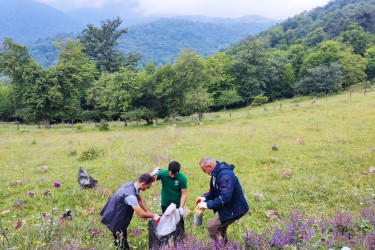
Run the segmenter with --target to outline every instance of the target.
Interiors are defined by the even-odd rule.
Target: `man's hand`
[[[199,197],[195,202],[195,204],[197,204],[201,202],[205,202],[206,200],[206,198],[204,197]]]
[[[161,169],[160,167],[156,167],[153,171],[152,173],[154,177],[155,176],[159,174],[158,173],[162,170]]]
[[[152,219],[157,222],[161,221],[160,220],[160,216],[156,214],[154,214],[154,217]]]
[[[198,204],[198,208],[201,209],[207,209],[207,203],[205,202],[201,202],[199,203]]]
[[[180,207],[179,210],[180,215],[183,216],[184,214],[184,208],[182,207]]]

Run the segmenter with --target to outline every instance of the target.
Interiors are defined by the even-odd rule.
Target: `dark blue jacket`
[[[124,238],[126,238],[127,228],[133,216],[134,210],[132,206],[125,204],[125,197],[132,195],[137,196],[135,187],[133,182],[129,182],[124,185],[117,190],[115,194],[111,197],[105,205],[100,213],[102,217],[101,222],[107,226],[112,233],[121,232],[123,233]]]
[[[218,211],[221,223],[224,223],[232,219],[236,219],[241,217],[248,212],[249,209],[248,204],[244,196],[242,188],[237,177],[233,172],[234,166],[228,164],[224,162],[218,162],[215,168],[211,174],[210,188],[209,192],[204,194],[204,197],[206,197],[207,203],[207,207],[215,212]]]

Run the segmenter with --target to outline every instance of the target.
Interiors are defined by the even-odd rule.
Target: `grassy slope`
[[[62,241],[78,240],[82,246],[100,248],[112,243],[107,230],[99,222],[98,213],[111,193],[124,183],[135,180],[142,173],[149,172],[157,165],[166,168],[169,160],[178,160],[189,181],[187,206],[192,210],[195,198],[208,190],[209,177],[203,174],[198,165],[199,160],[206,155],[234,164],[236,173],[239,178],[252,211],[228,230],[231,237],[239,241],[244,227],[259,231],[272,224],[263,213],[269,209],[278,210],[282,216],[288,216],[290,208],[304,210],[309,215],[331,215],[338,210],[350,211],[355,214],[370,201],[374,201],[374,174],[363,175],[371,166],[375,166],[375,119],[375,91],[366,94],[354,93],[351,99],[346,94],[319,99],[313,104],[307,99],[300,101],[298,106],[291,100],[284,101],[280,110],[280,102],[268,104],[266,113],[262,108],[233,110],[231,119],[228,111],[204,115],[204,125],[197,125],[188,119],[174,126],[162,125],[147,127],[133,127],[123,128],[122,124],[112,123],[110,132],[100,132],[94,129],[93,124],[83,124],[83,130],[62,125],[55,126],[50,130],[38,129],[34,126],[22,126],[18,132],[15,125],[0,124],[0,191],[0,212],[9,209],[10,213],[0,216],[2,228],[8,227],[7,232],[0,233],[13,238],[11,245],[17,245],[38,240],[53,244],[40,227],[30,233],[26,229],[42,223],[41,212],[46,211],[51,213],[52,198],[43,195],[44,190],[52,187],[54,181],[62,182],[62,187],[54,192],[55,196],[53,208],[59,217],[67,207],[76,213],[76,218],[59,229]],[[77,173],[80,166],[84,167],[99,181],[100,187],[96,190],[81,190],[77,183]],[[159,204],[160,182],[142,195],[154,212],[160,212]],[[89,149],[91,144],[105,153],[98,159],[83,161],[78,160],[82,152]],[[193,227],[191,214],[187,219],[186,228],[199,238],[206,238],[206,227]],[[147,230],[138,238],[129,237],[130,242],[142,248],[147,244]],[[146,229],[147,223],[135,216],[130,228]],[[13,229],[13,222],[20,219],[24,225],[18,236]],[[285,168],[292,168],[292,174],[283,178],[278,175]],[[24,199],[28,202],[20,208],[14,206],[15,199]],[[90,235],[93,230],[103,231],[96,239]],[[264,194],[265,200],[259,203],[256,198],[258,194]],[[206,211],[204,221],[213,216],[211,211]],[[296,138],[302,139],[306,144],[297,146]],[[43,165],[49,165],[49,172],[40,171]],[[273,144],[278,146],[279,151],[270,151]],[[34,197],[27,197],[27,191],[34,191]],[[17,180],[22,180],[21,184],[16,184]]]

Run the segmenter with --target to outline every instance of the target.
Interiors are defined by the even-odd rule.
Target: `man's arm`
[[[222,175],[220,179],[219,181],[218,179],[219,189],[219,196],[213,200],[208,200],[207,202],[207,206],[209,209],[218,208],[224,206],[226,202],[227,203],[231,201],[233,192],[234,190],[234,181],[233,176],[227,175]]]
[[[142,211],[144,210],[140,207],[142,206],[132,206],[134,210],[140,218],[154,218],[155,216],[155,214],[152,214],[148,212]]]
[[[181,189],[181,194],[182,192],[181,196],[180,207],[184,207],[185,205],[185,204],[187,197],[187,189]]]
[[[143,210],[144,211],[147,213],[149,213],[149,211],[145,204],[145,203],[142,198],[141,195],[138,195],[137,198],[139,205]]]

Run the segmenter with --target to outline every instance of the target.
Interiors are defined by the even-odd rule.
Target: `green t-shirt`
[[[167,169],[165,170],[161,170],[158,174],[156,179],[161,180],[162,184],[161,199],[161,204],[164,206],[168,206],[172,203],[175,203],[178,208],[180,206],[181,194],[182,194],[181,189],[187,189],[187,179],[185,175],[181,172],[180,171],[176,177],[172,179],[169,175],[169,171]]]

